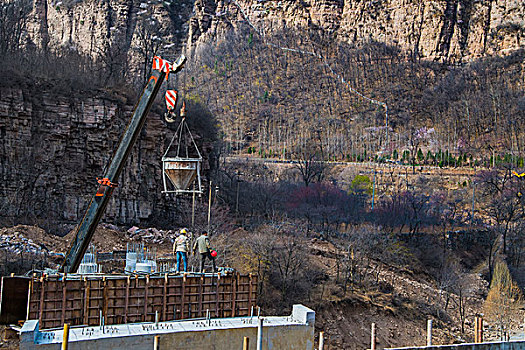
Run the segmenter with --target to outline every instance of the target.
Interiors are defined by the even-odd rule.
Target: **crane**
[[[136,141],[145,122],[146,117],[157,95],[164,80],[169,73],[178,73],[182,68],[186,60],[186,56],[182,55],[173,64],[159,57],[154,57],[152,73],[135,107],[131,118],[121,138],[117,149],[112,159],[110,164],[107,168],[103,178],[97,179],[99,184],[98,190],[92,198],[79,225],[77,226],[74,238],[65,257],[64,261],[60,268],[60,272],[71,273],[76,272],[86,251],[114,190],[118,186],[117,182],[120,174],[135,142]]]

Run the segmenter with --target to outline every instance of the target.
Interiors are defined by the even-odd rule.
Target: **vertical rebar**
[[[160,336],[156,335],[155,337],[154,335],[154,347],[153,345],[154,350],[158,350],[159,348],[159,346]]]
[[[371,350],[375,350],[376,348],[376,324],[374,323],[372,323],[371,328]]]
[[[430,319],[428,320],[427,321],[427,346],[431,346],[432,344],[432,320]]]
[[[478,334],[479,321],[479,317],[477,316],[476,315],[474,322],[474,343],[479,343]]]
[[[478,324],[478,339],[480,343],[483,343],[483,317],[479,317]]]
[[[262,350],[263,332],[263,318],[259,318],[258,321],[258,325],[257,340],[257,344],[256,349],[258,350]]]
[[[68,348],[69,330],[69,324],[67,323],[64,324],[63,335],[62,346],[62,350],[67,350]]]

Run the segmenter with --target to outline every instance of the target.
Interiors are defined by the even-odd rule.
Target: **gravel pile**
[[[171,242],[175,237],[177,231],[169,230],[160,230],[156,228],[151,228],[141,229],[135,226],[134,226],[127,230],[127,237],[132,241],[141,242],[149,244],[159,244]]]

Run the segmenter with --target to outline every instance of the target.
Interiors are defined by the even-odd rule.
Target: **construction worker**
[[[173,252],[176,256],[177,268],[177,272],[180,272],[180,260],[182,259],[183,262],[184,272],[187,272],[187,254],[189,250],[189,239],[187,236],[187,231],[184,227],[180,232],[179,236],[175,239],[173,247]]]
[[[202,234],[197,239],[194,244],[193,249],[193,253],[196,254],[197,248],[200,254],[200,272],[203,273],[204,269],[205,260],[208,259],[212,261],[213,267],[213,271],[216,272],[217,270],[215,262],[215,258],[211,255],[211,251],[210,244],[207,231],[202,231]]]

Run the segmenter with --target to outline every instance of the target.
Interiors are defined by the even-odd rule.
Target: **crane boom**
[[[119,176],[135,142],[138,137],[145,122],[146,117],[165,78],[167,73],[169,74],[170,68],[172,73],[176,73],[181,70],[186,60],[185,56],[181,55],[177,61],[166,71],[163,66],[157,68],[152,70],[152,75],[146,85],[139,100],[135,106],[132,117],[121,138],[117,149],[103,178],[97,180],[100,185],[96,193],[93,197],[79,225],[77,226],[75,236],[70,246],[60,270],[64,272],[72,273],[76,272],[87,249],[98,224],[104,213],[106,207],[117,184]]]

